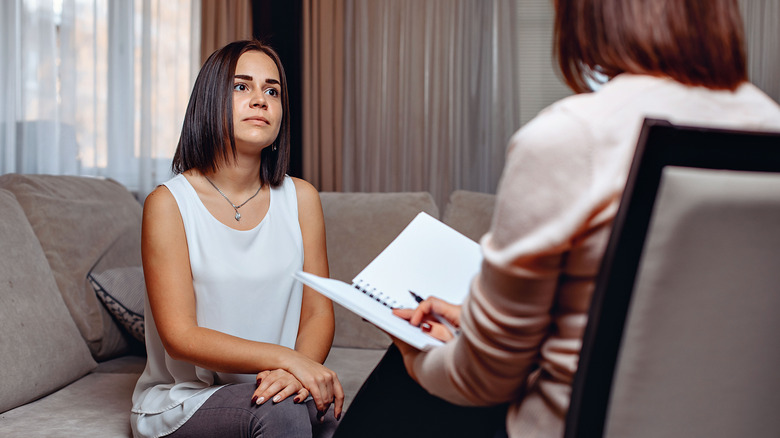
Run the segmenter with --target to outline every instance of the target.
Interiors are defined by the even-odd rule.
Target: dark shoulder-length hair
[[[555,0],[555,50],[562,73],[567,84],[576,92],[591,91],[587,81],[601,74],[611,78],[621,73],[629,73],[668,77],[687,85],[733,90],[747,78],[743,26],[737,0]]]
[[[221,165],[235,160],[237,156],[233,126],[233,88],[236,65],[241,54],[251,51],[258,51],[266,54],[273,60],[278,70],[281,84],[282,119],[279,133],[272,146],[262,149],[261,156],[260,182],[275,187],[282,183],[289,165],[290,143],[290,130],[288,92],[286,76],[278,54],[269,46],[257,40],[246,40],[233,42],[216,51],[209,57],[201,68],[194,85],[183,123],[180,139],[172,163],[172,171],[177,174],[194,168],[204,173],[216,172]]]

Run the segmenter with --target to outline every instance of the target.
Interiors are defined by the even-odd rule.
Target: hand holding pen
[[[415,309],[395,309],[394,314],[407,320],[413,325],[419,326],[425,331],[432,336],[443,341],[451,339],[457,335],[460,331],[455,327],[459,326],[460,316],[460,306],[452,304],[435,297],[431,297],[425,300],[420,296],[412,291],[408,291],[420,305]]]

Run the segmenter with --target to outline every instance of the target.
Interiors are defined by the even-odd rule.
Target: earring
[[[275,142],[272,146],[272,151],[276,151],[278,150],[278,146]]]

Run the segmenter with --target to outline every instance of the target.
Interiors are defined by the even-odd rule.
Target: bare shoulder
[[[178,206],[173,195],[166,186],[160,185],[151,192],[145,199],[143,208],[145,217],[147,215],[157,216],[157,215],[169,213],[175,210],[178,214]]]
[[[319,193],[315,187],[310,183],[302,179],[295,177],[290,177],[295,185],[296,191],[299,197],[303,196],[308,197],[314,197],[319,198]]]
[[[313,185],[303,179],[291,177],[295,185],[297,198],[298,202],[299,210],[304,211],[321,210],[321,203],[319,193]]]
[[[164,186],[160,186],[148,195],[144,203],[142,225],[142,256],[144,263],[144,268],[150,272],[162,272],[171,270],[171,263],[178,263],[182,266],[188,266],[186,235],[183,220],[176,201],[172,193]]]
[[[163,186],[159,186],[147,196],[144,202],[143,211],[142,234],[146,235],[152,232],[157,235],[174,232],[183,231],[183,224],[177,201],[167,187]]]

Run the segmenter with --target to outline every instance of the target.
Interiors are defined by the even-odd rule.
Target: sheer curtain
[[[0,21],[0,61],[6,66],[0,73],[2,96],[0,103],[0,172],[88,175],[115,178],[143,198],[155,185],[170,177],[170,160],[176,145],[193,78],[193,70],[199,67],[198,57],[192,57],[193,47],[199,47],[199,2],[188,0],[11,0],[2,2]]]

